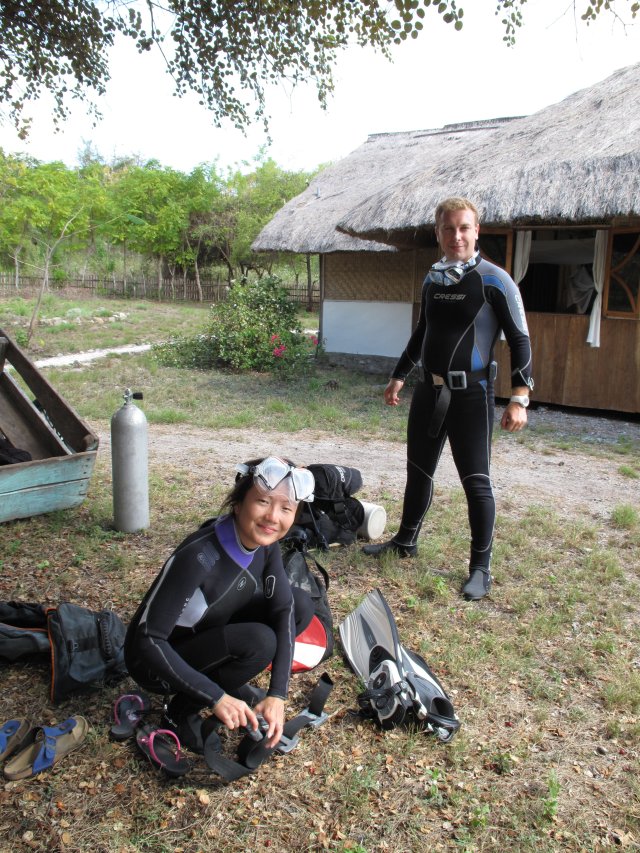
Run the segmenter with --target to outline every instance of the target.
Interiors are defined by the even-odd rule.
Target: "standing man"
[[[401,527],[389,542],[364,546],[363,552],[375,556],[390,552],[404,558],[416,555],[418,535],[432,500],[435,471],[447,437],[467,499],[471,538],[469,576],[461,591],[467,600],[479,600],[489,593],[491,586],[490,562],[495,519],[495,503],[490,476],[490,457],[494,410],[494,382],[497,371],[492,352],[502,328],[510,348],[512,396],[501,419],[501,427],[510,432],[520,431],[527,423],[528,390],[534,386],[531,377],[531,349],[524,309],[518,288],[505,271],[482,258],[476,248],[479,231],[478,211],[469,199],[453,197],[440,202],[435,213],[436,236],[444,257],[432,267],[424,281],[419,321],[392,374],[384,393],[385,404],[396,406],[407,375],[420,361],[420,378],[412,397],[407,430],[407,473]]]

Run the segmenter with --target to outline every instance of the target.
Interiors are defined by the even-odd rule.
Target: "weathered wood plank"
[[[9,342],[7,338],[1,335],[0,340],[0,374],[4,368],[5,357],[9,344]]]
[[[16,492],[2,497],[2,507],[0,511],[0,523],[23,518],[27,518],[49,512],[69,509],[81,505],[86,497],[89,481],[73,481],[37,487],[27,492]]]
[[[51,456],[64,456],[70,453],[42,418],[9,375],[4,371],[0,376],[0,429],[15,447],[28,451],[34,459],[45,459]]]
[[[640,324],[634,320],[603,318],[601,325],[601,346],[595,349],[586,343],[590,317],[564,314],[531,313],[527,315],[532,343],[535,386],[532,396],[535,401],[575,407],[634,413],[640,413]],[[499,342],[495,350],[500,369],[495,394],[504,399],[510,395],[510,367],[508,347],[505,342]]]
[[[18,347],[0,329],[0,345],[6,363],[10,364],[27,387],[27,392],[4,366],[0,373],[0,429],[16,447],[30,451],[33,461],[0,466],[0,522],[71,508],[81,504],[86,497],[97,454],[98,438],[65,402]],[[40,406],[35,405],[30,398],[30,394],[34,395]],[[39,406],[45,410],[46,416],[41,413]]]
[[[43,513],[73,507],[82,503],[87,493],[92,472],[95,465],[96,451],[61,458],[29,462],[0,467],[0,522],[29,517]]]
[[[5,355],[6,359],[18,372],[54,424],[56,429],[64,439],[71,449],[77,452],[82,452],[96,448],[98,442],[86,423],[71,409],[35,366],[5,332],[0,328],[0,337],[6,338],[9,342]]]
[[[7,493],[33,487],[35,483],[47,485],[66,480],[81,479],[90,475],[95,464],[96,452],[90,451],[86,453],[29,462],[0,466],[0,496]]]

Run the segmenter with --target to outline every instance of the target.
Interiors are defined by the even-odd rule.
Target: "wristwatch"
[[[524,395],[511,395],[509,403],[516,403],[526,409],[529,405],[529,397]]]

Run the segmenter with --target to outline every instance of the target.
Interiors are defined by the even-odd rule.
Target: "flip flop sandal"
[[[34,776],[50,768],[71,752],[79,747],[85,740],[89,727],[87,720],[81,716],[72,717],[53,727],[44,726],[32,728],[24,740],[27,745],[10,760],[4,767],[4,776],[10,780],[19,780]]]
[[[150,725],[140,727],[136,735],[136,741],[139,748],[144,753],[151,763],[160,769],[168,776],[173,778],[182,776],[191,770],[191,762],[185,758],[181,756],[181,747],[179,739],[175,733],[169,729],[155,729]]]
[[[9,720],[4,723],[0,729],[0,760],[6,759],[20,747],[31,728],[29,721],[23,718]]]
[[[116,701],[114,707],[114,715],[115,723],[110,730],[110,737],[116,741],[123,741],[132,736],[146,714],[151,708],[151,702],[148,696],[140,691],[120,696]]]

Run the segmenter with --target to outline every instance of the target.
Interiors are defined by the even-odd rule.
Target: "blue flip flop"
[[[23,741],[23,749],[16,753],[12,759],[5,764],[4,773],[6,778],[13,781],[28,778],[34,776],[58,763],[62,758],[82,744],[89,729],[89,725],[85,717],[78,716],[69,718],[63,722],[54,726],[43,726],[31,728],[28,734]]]
[[[20,747],[31,728],[29,721],[24,718],[19,718],[10,720],[4,723],[0,729],[0,760],[6,759]]]

